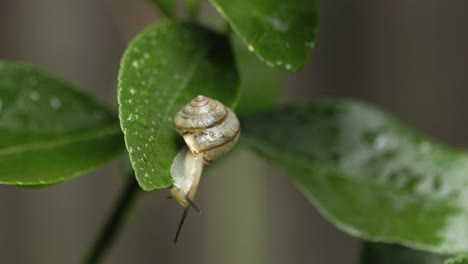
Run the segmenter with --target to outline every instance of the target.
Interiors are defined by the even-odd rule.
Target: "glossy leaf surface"
[[[133,40],[124,54],[119,74],[119,115],[127,146],[135,173],[140,186],[146,191],[170,187],[172,183],[170,172],[170,167],[177,153],[182,145],[182,139],[174,130],[172,121],[175,114],[195,96],[202,95],[216,99],[228,106],[234,105],[237,97],[238,79],[232,53],[228,40],[223,36],[195,24],[166,21],[146,29]]]
[[[294,72],[300,70],[307,61],[310,51],[314,44],[318,23],[318,1],[314,0],[296,0],[292,1],[286,0],[211,0],[211,2],[250,49],[257,54],[259,58],[269,65],[281,68],[281,69]]]
[[[118,125],[118,118],[106,108],[96,102],[91,98],[75,90],[70,85],[49,76],[28,65],[1,62],[0,67],[0,183],[19,185],[41,185],[61,182],[83,174],[102,165],[110,160],[124,149],[123,138]]]
[[[400,243],[412,247],[444,253],[454,253],[468,251],[468,187],[468,156],[427,139],[404,126],[386,114],[366,104],[352,101],[331,100],[284,107],[280,109],[243,119],[243,142],[256,150],[283,170],[303,192],[307,198],[317,206],[323,215],[347,233],[369,240]]]

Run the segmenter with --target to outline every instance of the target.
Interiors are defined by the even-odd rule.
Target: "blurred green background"
[[[280,101],[285,102],[334,96],[356,98],[372,102],[423,132],[451,145],[465,148],[468,144],[466,114],[468,110],[468,33],[467,1],[412,0],[374,1],[321,1],[321,27],[317,43],[308,64],[302,72],[285,76]],[[165,199],[169,191],[146,193],[135,208],[134,213],[104,263],[247,263],[298,263],[349,264],[357,262],[360,248],[359,240],[347,236],[325,221],[284,176],[266,163],[241,148],[229,157],[219,162],[202,179],[197,202],[206,213],[200,217],[191,211],[177,247],[171,242],[183,209],[175,203]],[[120,57],[129,40],[144,27],[160,18],[145,0],[1,0],[0,5],[0,59],[29,62],[86,90],[111,106],[116,107],[116,80]],[[114,163],[84,177],[44,189],[28,189],[0,186],[0,263],[79,263],[103,223],[124,183],[118,164]],[[215,12],[203,1],[203,16],[210,16]]]

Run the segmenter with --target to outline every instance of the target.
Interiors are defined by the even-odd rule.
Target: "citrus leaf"
[[[318,0],[297,0],[293,1],[285,0],[210,0],[218,11],[229,23],[234,30],[244,41],[249,48],[258,55],[258,57],[269,65],[278,67],[284,70],[296,72],[301,69],[306,62],[314,41],[318,24]]]
[[[415,133],[384,113],[368,105],[352,101],[331,100],[290,106],[243,119],[243,141],[282,169],[293,181],[311,202],[317,206],[323,215],[347,233],[369,240],[400,243],[415,248],[443,253],[455,253],[468,251],[468,204],[465,200],[468,196],[468,155],[455,151]]]
[[[100,166],[109,161],[124,149],[122,134],[119,130],[117,117],[106,108],[87,96],[75,90],[68,84],[50,77],[31,66],[12,63],[0,62],[0,183],[16,185],[45,185],[64,181],[83,174]]]
[[[118,93],[120,122],[125,135],[126,144],[137,179],[142,189],[148,191],[155,189],[167,188],[171,186],[170,167],[181,145],[176,143],[182,138],[175,133],[172,122],[174,114],[197,95],[204,95],[218,100],[229,106],[234,105],[237,94],[238,83],[237,74],[228,40],[223,36],[195,24],[168,21],[151,26],[138,35],[130,44],[123,57],[119,74],[119,88]]]
[[[364,246],[361,257],[361,261],[360,264],[443,264],[446,257],[434,253],[416,250],[393,244],[373,243],[366,242]]]

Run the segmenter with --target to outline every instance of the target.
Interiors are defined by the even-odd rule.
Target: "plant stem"
[[[91,264],[98,263],[102,258],[113,242],[124,223],[126,217],[132,207],[133,204],[136,199],[140,189],[132,172],[132,174],[129,177],[124,190],[121,194],[111,214],[102,228],[86,258],[85,263]]]

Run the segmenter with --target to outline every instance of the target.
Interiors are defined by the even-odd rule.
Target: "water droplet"
[[[61,102],[57,97],[53,96],[52,96],[49,101],[50,104],[52,108],[56,110],[60,108],[61,106]]]
[[[128,121],[132,123],[135,121],[135,118],[133,114],[134,113],[130,113],[128,117],[127,116],[127,121]]]
[[[39,92],[38,92],[34,90],[35,91],[31,91],[29,95],[30,99],[33,101],[38,101],[40,99],[40,95]]]
[[[139,64],[137,60],[135,60],[132,62],[132,66],[135,68],[138,68],[139,66]]]
[[[143,55],[144,58],[147,59],[149,58],[149,55],[146,51]]]
[[[276,17],[266,17],[265,19],[271,26],[275,31],[281,32],[283,33],[289,30],[290,26],[287,23]]]
[[[424,154],[426,154],[431,152],[432,148],[431,144],[427,142],[424,142],[419,145],[419,151]]]
[[[129,153],[133,153],[133,148],[131,147],[129,147]]]
[[[306,47],[313,48],[315,45],[316,44],[312,41],[308,41],[304,42],[304,44]]]
[[[384,135],[380,135],[376,138],[375,143],[375,148],[378,150],[382,150],[387,146],[389,141],[387,137]]]
[[[250,44],[248,45],[248,49],[250,52],[254,52],[255,50],[255,48]]]
[[[278,60],[277,62],[276,60],[276,65],[278,65],[278,66],[283,64],[284,63],[280,60]]]
[[[130,92],[132,95],[135,94],[135,90],[136,89],[132,88],[131,87]]]
[[[286,71],[287,70],[291,70],[292,69],[292,65],[290,64],[285,64]]]
[[[140,116],[137,116],[137,120],[141,125],[145,127],[147,126],[147,122],[145,118]]]

